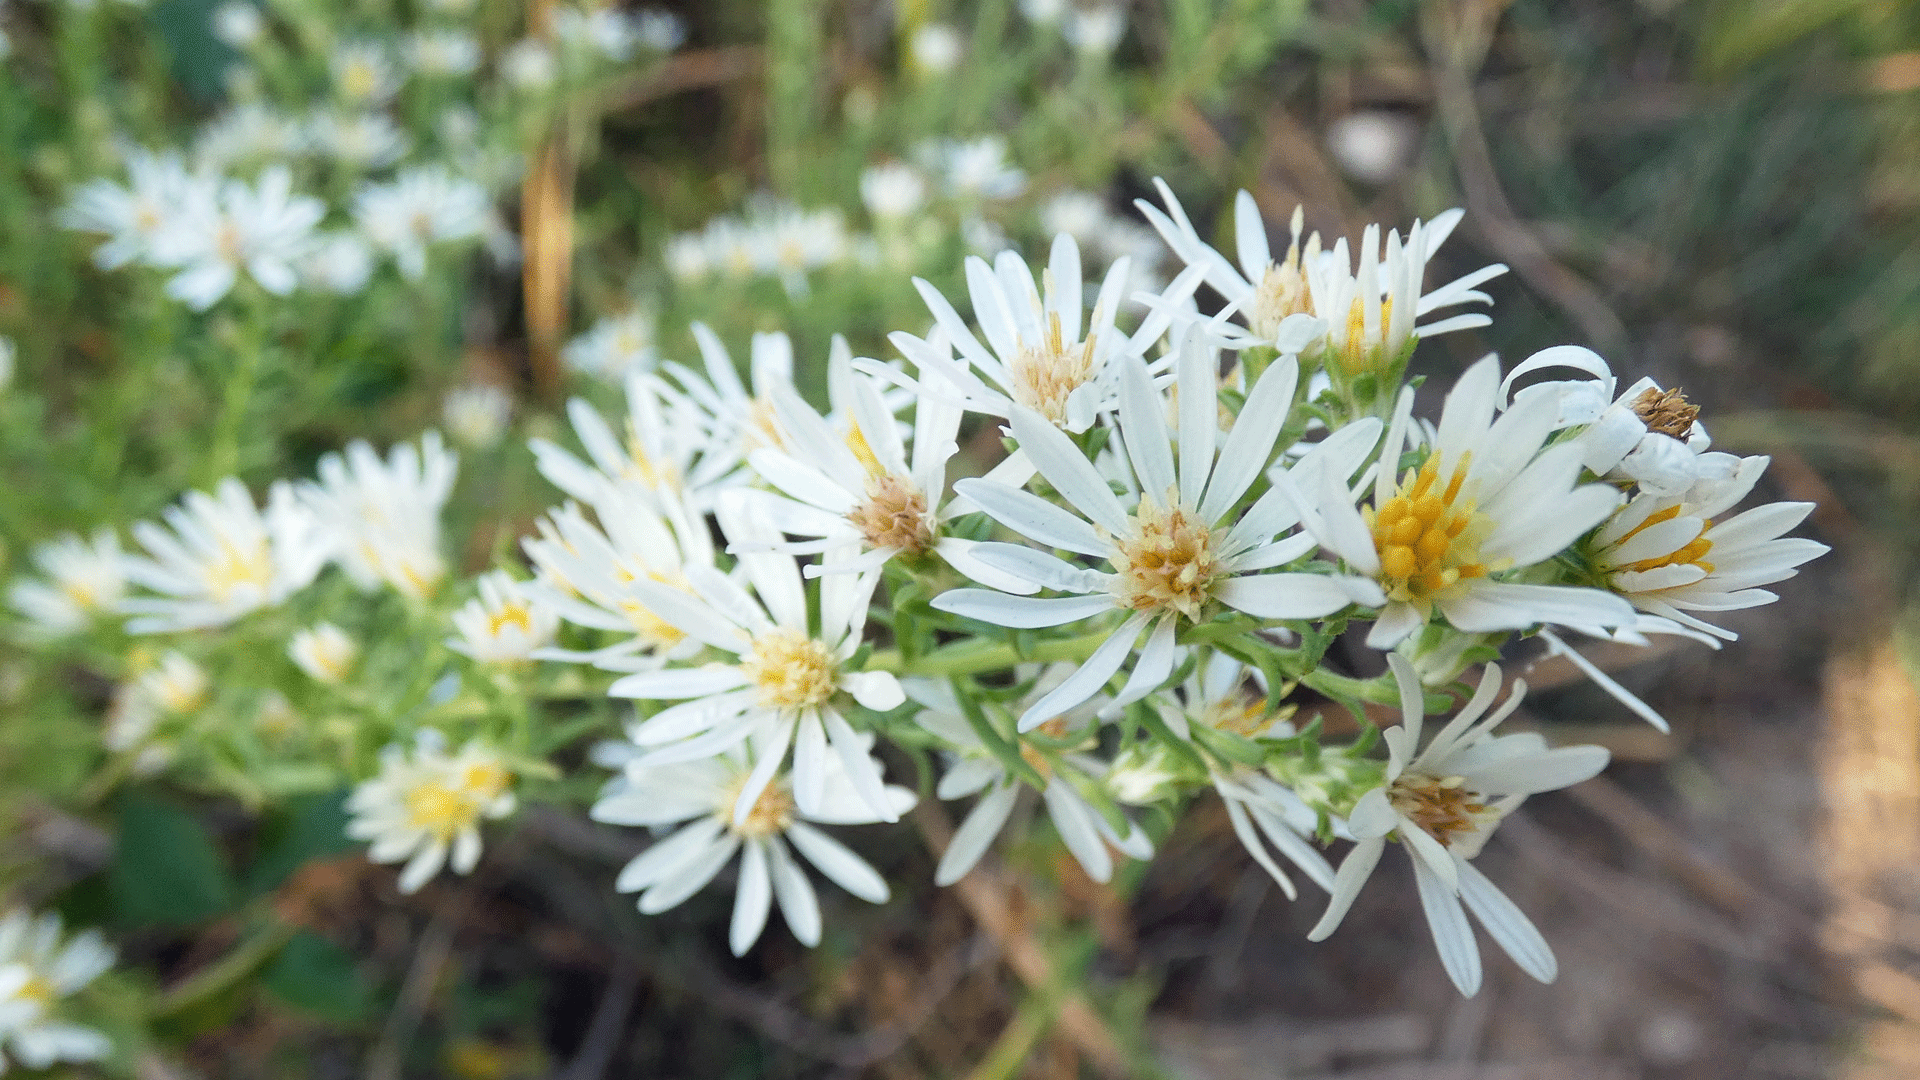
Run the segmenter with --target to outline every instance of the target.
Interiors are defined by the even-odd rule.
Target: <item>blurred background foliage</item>
[[[1434,280],[1502,260],[1494,328],[1429,345],[1415,363],[1449,375],[1491,348],[1513,360],[1552,341],[1593,345],[1622,370],[1684,387],[1723,446],[1777,454],[1790,495],[1822,499],[1821,528],[1849,543],[1847,601],[1788,605],[1760,631],[1810,643],[1720,659],[1735,669],[1785,655],[1799,670],[1765,672],[1788,703],[1813,693],[1826,640],[1881,641],[1912,593],[1920,541],[1920,5],[1879,0],[1435,0],[1133,0],[1113,51],[1078,50],[1012,0],[706,0],[668,4],[689,30],[681,50],[533,104],[472,90],[488,145],[537,169],[558,146],[562,201],[534,201],[510,178],[494,187],[501,222],[528,242],[525,264],[474,255],[412,282],[387,273],[359,298],[247,294],[200,315],[165,297],[158,275],[94,268],[90,238],[51,223],[76,184],[115,171],[116,141],[179,147],[231,102],[236,51],[212,37],[208,0],[17,0],[0,11],[11,52],[0,64],[0,331],[18,343],[17,371],[0,402],[0,564],[11,576],[34,541],[144,516],[231,470],[259,488],[357,436],[388,443],[436,422],[447,390],[480,381],[512,392],[516,439],[464,457],[454,536],[464,571],[494,563],[552,499],[518,439],[560,433],[566,394],[618,408],[613,386],[551,365],[552,310],[529,308],[538,275],[560,274],[563,336],[630,309],[650,315],[664,358],[694,361],[689,321],[709,322],[743,360],[750,330],[787,330],[815,390],[831,334],[846,333],[858,354],[891,357],[884,334],[928,322],[910,274],[953,292],[974,221],[1038,251],[1053,196],[1081,190],[1117,217],[1161,175],[1221,241],[1237,187],[1333,236],[1465,205],[1469,215]],[[628,841],[556,816],[528,813],[470,881],[444,882],[406,903],[340,843],[338,799],[314,793],[251,818],[232,795],[144,784],[111,796],[90,786],[110,684],[138,644],[98,636],[34,658],[12,643],[0,672],[0,875],[8,893],[114,929],[131,961],[93,992],[93,1009],[133,1051],[104,1068],[123,1076],[1072,1076],[1097,1066],[1046,1032],[1055,1004],[1004,975],[960,908],[921,884],[874,912],[834,911],[827,941],[810,954],[778,938],[744,961],[719,961],[723,898],[642,920],[606,883]],[[1067,975],[1084,974],[1135,1068],[1146,1071],[1144,1015],[1210,1016],[1193,964],[1222,949],[1265,957],[1254,939],[1217,937],[1242,911],[1221,822],[1195,818],[1166,847],[1184,853],[1094,888],[1038,841],[1014,858],[1016,916]],[[936,198],[904,226],[870,222],[878,258],[845,258],[792,280],[671,270],[672,241],[772,199],[866,223],[861,174],[937,138],[1003,137],[1027,185],[991,207]],[[272,0],[278,48],[254,91],[288,109],[325,96],[327,44],[349,34],[392,35],[417,4]],[[1746,1076],[1766,1046],[1844,1047],[1854,1035],[1828,995],[1813,1018],[1712,1031],[1736,1052],[1663,1058],[1623,1035],[1646,1072],[1525,1074]],[[1265,975],[1300,1015],[1396,1000],[1365,945],[1273,961]],[[493,59],[527,30],[529,11],[483,0],[463,20]],[[926,882],[927,856],[898,838],[875,861],[891,880]],[[535,249],[530,213],[572,222],[560,269]],[[1649,798],[1685,788],[1699,765],[1665,759]],[[343,200],[350,179],[308,164],[301,186]],[[430,144],[434,102],[404,100],[408,130]],[[1800,1075],[1840,1075],[1847,1053],[1817,1049]],[[911,243],[889,255],[887,229],[911,225]],[[946,55],[927,51],[934,26],[952,30]],[[1721,851],[1710,821],[1688,842]],[[1691,758],[1712,758],[1711,723]]]

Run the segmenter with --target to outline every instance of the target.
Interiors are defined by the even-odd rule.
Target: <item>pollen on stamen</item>
[[[1111,589],[1118,604],[1137,611],[1170,609],[1197,620],[1223,570],[1208,526],[1179,505],[1170,492],[1166,507],[1143,501],[1136,513],[1134,534],[1118,541],[1113,559],[1116,575]]]
[[[869,481],[865,501],[854,508],[846,518],[858,530],[869,545],[875,548],[892,548],[912,555],[923,552],[932,544],[933,536],[926,496],[907,478],[888,473]]]
[[[1395,781],[1389,792],[1389,799],[1395,811],[1421,829],[1443,846],[1451,846],[1456,836],[1478,831],[1488,810],[1482,796],[1465,788],[1462,776],[1436,777],[1408,774]]]

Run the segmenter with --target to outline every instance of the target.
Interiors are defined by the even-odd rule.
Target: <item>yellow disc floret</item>
[[[1711,527],[1703,524],[1701,531],[1692,541],[1662,556],[1653,557],[1614,567],[1614,572],[1631,571],[1648,571],[1666,566],[1694,564],[1707,573],[1713,573],[1714,565],[1704,560],[1714,546],[1707,534]],[[1623,544],[1637,534],[1655,525],[1677,518],[1683,508],[1677,504],[1652,515],[1622,537],[1619,543]]]
[[[1443,484],[1441,456],[1437,453],[1403,479],[1395,494],[1379,507],[1365,511],[1381,562],[1380,581],[1390,600],[1425,605],[1463,579],[1484,577],[1493,569],[1482,561],[1478,548],[1493,524],[1479,510],[1467,483],[1471,454],[1462,454]]]
[[[824,704],[834,694],[837,672],[833,657],[824,643],[793,630],[776,629],[757,635],[750,650],[741,660],[740,668],[757,690],[761,707],[788,710]]]
[[[1395,811],[1415,824],[1443,846],[1449,846],[1457,834],[1479,831],[1489,812],[1480,795],[1465,788],[1463,778],[1458,776],[1439,778],[1408,773],[1395,781],[1389,791],[1389,799]]]
[[[1212,546],[1211,530],[1201,520],[1179,505],[1170,492],[1166,507],[1143,500],[1136,513],[1134,534],[1117,542],[1113,558],[1116,574],[1112,590],[1118,604],[1135,610],[1173,609],[1195,620],[1210,597],[1215,580],[1223,573],[1220,559]]]
[[[723,794],[715,809],[715,814],[734,835],[750,839],[764,838],[784,831],[793,822],[795,805],[791,794],[781,782],[769,783],[752,805],[744,820],[736,822],[734,818],[735,807],[749,777],[745,772],[723,789]]]
[[[922,553],[933,541],[926,497],[908,478],[887,472],[869,481],[866,492],[867,498],[847,515],[847,519],[873,548],[892,548],[914,554]]]

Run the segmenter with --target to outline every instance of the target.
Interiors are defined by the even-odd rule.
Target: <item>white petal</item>
[[[1095,814],[1063,780],[1054,777],[1043,794],[1052,821],[1063,842],[1092,880],[1103,883],[1110,880],[1113,868],[1112,859],[1105,842],[1094,825]]]
[[[1443,964],[1450,978],[1463,995],[1473,997],[1480,988],[1482,973],[1478,946],[1458,897],[1422,860],[1415,858],[1414,868],[1420,899]]]
[[[1463,861],[1459,867],[1461,898],[1493,939],[1526,973],[1542,983],[1552,983],[1557,978],[1557,962],[1550,946],[1524,913],[1496,886],[1470,862]]]
[[[787,836],[800,853],[825,875],[853,895],[877,904],[887,902],[890,892],[884,880],[868,863],[836,840],[803,822],[796,822],[789,828]]]
[[[995,520],[1019,533],[1048,546],[1090,555],[1106,555],[1113,547],[1085,521],[1040,497],[1013,487],[981,479],[967,479],[956,482],[955,489]]]
[[[1164,503],[1176,483],[1175,466],[1164,418],[1165,401],[1153,387],[1142,357],[1129,356],[1122,359],[1119,373],[1121,430],[1125,437],[1128,455],[1146,498],[1155,503]],[[1036,458],[1043,475],[1048,475],[1047,462]]]
[[[938,610],[1002,626],[1017,628],[1036,628],[1056,626],[1088,618],[1114,608],[1113,598],[1104,594],[1087,596],[1052,598],[1013,596],[977,589],[958,589],[943,593],[931,600],[931,606]]]
[[[974,581],[995,590],[1018,595],[1029,595],[1040,590],[1040,586],[1023,578],[1004,573],[977,560],[972,553],[979,543],[955,537],[942,537],[934,543],[934,551],[954,569]]]
[[[1635,619],[1631,606],[1617,596],[1600,590],[1574,587],[1506,583],[1477,580],[1443,594],[1436,603],[1455,629],[1471,632],[1529,628],[1538,623],[1558,623],[1582,626],[1617,626],[1629,624]]]
[[[1003,827],[1015,804],[1019,793],[1018,786],[1008,784],[997,788],[982,796],[954,834],[937,867],[934,881],[937,886],[946,887],[964,876],[974,867]]]
[[[1604,770],[1609,760],[1609,752],[1603,747],[1583,745],[1559,748],[1526,758],[1473,769],[1469,781],[1478,790],[1492,794],[1507,795],[1512,794],[1527,795],[1564,788],[1592,778]]]
[[[1344,607],[1350,602],[1348,593],[1329,575],[1298,573],[1278,573],[1233,577],[1215,587],[1215,597],[1229,606],[1257,617],[1275,619],[1310,619],[1327,615]]]
[[[1321,918],[1306,936],[1309,941],[1322,941],[1331,935],[1339,926],[1376,866],[1385,846],[1385,837],[1373,837],[1359,840],[1345,858],[1336,873],[1327,909]]]
[[[762,934],[770,910],[772,895],[767,853],[762,842],[749,842],[744,846],[729,933],[729,945],[734,956],[742,956]]]
[[[1038,471],[1072,505],[1090,520],[1115,534],[1125,534],[1130,528],[1130,519],[1105,481],[1076,445],[1063,433],[1030,409],[1016,408],[1010,420],[1017,439]]]
[[[769,839],[767,846],[771,864],[770,873],[774,896],[780,907],[783,917],[797,940],[810,947],[817,945],[821,936],[821,919],[817,896],[803,871],[798,867],[781,840],[776,837]]]
[[[675,907],[706,886],[732,858],[740,845],[739,837],[727,834],[692,859],[681,865],[671,879],[663,879],[642,893],[636,905],[643,914],[657,914]]]
[[[841,676],[840,683],[862,706],[878,712],[890,711],[903,703],[906,698],[897,679],[890,673],[877,671],[852,673]]]
[[[1202,520],[1209,523],[1218,521],[1248,489],[1271,457],[1273,446],[1290,410],[1297,385],[1298,363],[1292,357],[1284,357],[1266,368],[1248,396],[1220,452],[1213,476],[1199,509]]]
[[[744,685],[747,679],[736,666],[713,664],[697,668],[680,668],[632,674],[618,680],[607,690],[608,696],[648,700],[671,700],[703,697]]]
[[[1017,727],[1023,733],[1067,712],[1094,697],[1121,666],[1131,652],[1135,638],[1149,619],[1145,612],[1133,616],[1106,639],[1076,671],[1052,690],[1028,707],[1020,718]]]

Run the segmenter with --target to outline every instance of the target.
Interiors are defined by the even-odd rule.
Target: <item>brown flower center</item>
[[[1462,776],[1439,778],[1408,774],[1395,781],[1389,792],[1389,799],[1394,809],[1444,846],[1450,846],[1454,835],[1479,831],[1488,808],[1477,793],[1466,790]]]
[[[736,836],[753,839],[764,838],[784,831],[793,822],[795,804],[789,791],[779,782],[770,783],[757,798],[743,821],[736,823],[734,819],[734,808],[749,777],[745,772],[726,787],[714,812]]]
[[[1699,411],[1698,407],[1688,402],[1682,390],[1677,387],[1671,390],[1647,389],[1635,399],[1631,406],[1634,412],[1644,423],[1648,431],[1665,435],[1683,441],[1689,436]]]
[[[933,540],[926,498],[907,478],[888,473],[870,479],[867,486],[867,499],[847,515],[847,520],[859,530],[873,548],[893,548],[911,554],[922,553]]]

